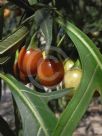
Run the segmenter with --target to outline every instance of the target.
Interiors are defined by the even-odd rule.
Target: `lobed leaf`
[[[58,22],[61,26],[66,32],[71,39],[75,45],[77,49],[80,56],[81,62],[82,63],[83,75],[81,82],[74,96],[63,113],[59,121],[58,122],[54,132],[53,131],[53,136],[71,136],[74,130],[78,124],[80,120],[85,112],[88,106],[93,94],[96,89],[100,87],[101,89],[99,90],[102,90],[102,85],[100,85],[102,80],[102,57],[99,51],[94,44],[85,34],[72,24],[70,22],[59,19]]]
[[[43,131],[46,136],[50,136],[53,131],[54,128],[57,122],[57,120],[55,116],[51,111],[48,106],[42,98],[38,96],[30,89],[25,86],[19,82],[14,78],[10,75],[8,75],[0,73],[0,77],[8,84],[11,90],[18,107],[22,118],[23,123],[23,127],[24,133],[23,131],[24,136],[28,136],[29,133],[29,136],[32,136],[32,134],[37,135],[40,126],[43,130],[42,132],[43,134]],[[30,92],[32,93],[27,93],[27,91]],[[29,128],[30,126],[30,130]]]

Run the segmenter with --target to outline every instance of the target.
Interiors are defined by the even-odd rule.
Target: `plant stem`
[[[63,41],[65,37],[65,35],[63,35],[59,42],[58,41],[57,47],[59,47]]]
[[[33,47],[32,46],[34,42],[35,37],[37,33],[35,32],[33,35],[29,44],[29,47]]]

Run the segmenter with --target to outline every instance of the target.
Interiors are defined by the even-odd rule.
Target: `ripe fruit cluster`
[[[78,68],[74,67],[74,63],[73,61],[69,59],[65,61],[64,66],[62,62],[57,60],[51,59],[45,57],[40,49],[36,48],[37,49],[32,49],[32,48],[28,50],[27,51],[25,47],[22,47],[19,53],[17,61],[15,65],[14,66],[14,72],[16,77],[25,83],[27,82],[27,77],[30,76],[37,76],[38,79],[40,83],[41,84],[48,87],[50,86],[54,86],[61,82],[63,80],[65,89],[66,88],[77,88],[80,82],[82,74],[82,70]],[[20,74],[17,74],[18,73]]]
[[[26,48],[24,47],[22,47],[19,53],[17,63],[18,68],[21,73],[26,77],[30,75],[30,76],[32,75],[33,76],[37,75],[38,78],[40,83],[45,86],[52,86],[56,85],[63,80],[64,74],[64,68],[62,62],[59,62],[61,61],[45,58],[44,59],[42,53],[40,49],[32,49],[26,50]],[[16,74],[16,71],[15,72]]]

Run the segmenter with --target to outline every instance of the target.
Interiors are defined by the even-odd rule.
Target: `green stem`
[[[65,35],[63,35],[59,42],[58,41],[57,47],[61,47],[60,46],[63,41],[65,37]]]
[[[31,47],[34,41],[35,37],[37,33],[35,32],[31,39],[29,46],[30,47]],[[33,47],[34,47],[34,46],[33,45]]]

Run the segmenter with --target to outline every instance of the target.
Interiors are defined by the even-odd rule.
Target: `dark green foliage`
[[[102,43],[102,13],[102,4],[101,0],[66,0],[8,0],[11,2],[7,5],[16,5],[23,10],[23,14],[21,15],[19,25],[16,29],[16,31],[5,38],[2,39],[3,36],[3,14],[4,13],[0,12],[0,40],[1,38],[0,45],[0,97],[1,95],[1,87],[2,89],[1,79],[5,81],[8,86],[9,84],[14,101],[14,107],[16,119],[16,132],[17,136],[21,135],[24,136],[72,136],[73,132],[86,110],[91,99],[96,89],[97,89],[102,98],[102,56],[100,52],[102,49],[101,45]],[[37,87],[30,89],[13,77],[13,66],[15,59],[15,51],[25,45],[29,48],[30,47],[42,47],[46,50],[46,54],[50,54],[59,57],[57,58],[63,60],[67,57],[73,58],[75,60],[80,60],[81,62],[83,74],[81,82],[74,96],[66,107],[61,116],[59,120],[56,118],[55,113],[57,110],[60,111],[59,104],[52,99],[57,99],[57,100],[61,97],[63,97],[70,92],[73,88],[69,90],[64,88],[54,89],[53,92],[46,93],[42,86],[41,90]],[[60,50],[67,54],[65,57],[61,56],[56,53],[48,51],[54,46],[58,52]],[[42,45],[37,37],[39,33],[44,37],[46,43]],[[12,135],[12,131],[9,130],[10,136]],[[50,106],[54,105],[50,108],[48,104],[50,101]],[[92,40],[90,40],[87,36],[88,35]],[[81,30],[77,29],[78,26]],[[60,39],[64,36],[63,40]],[[0,122],[0,126],[3,124]],[[34,76],[34,80],[36,80]]]

